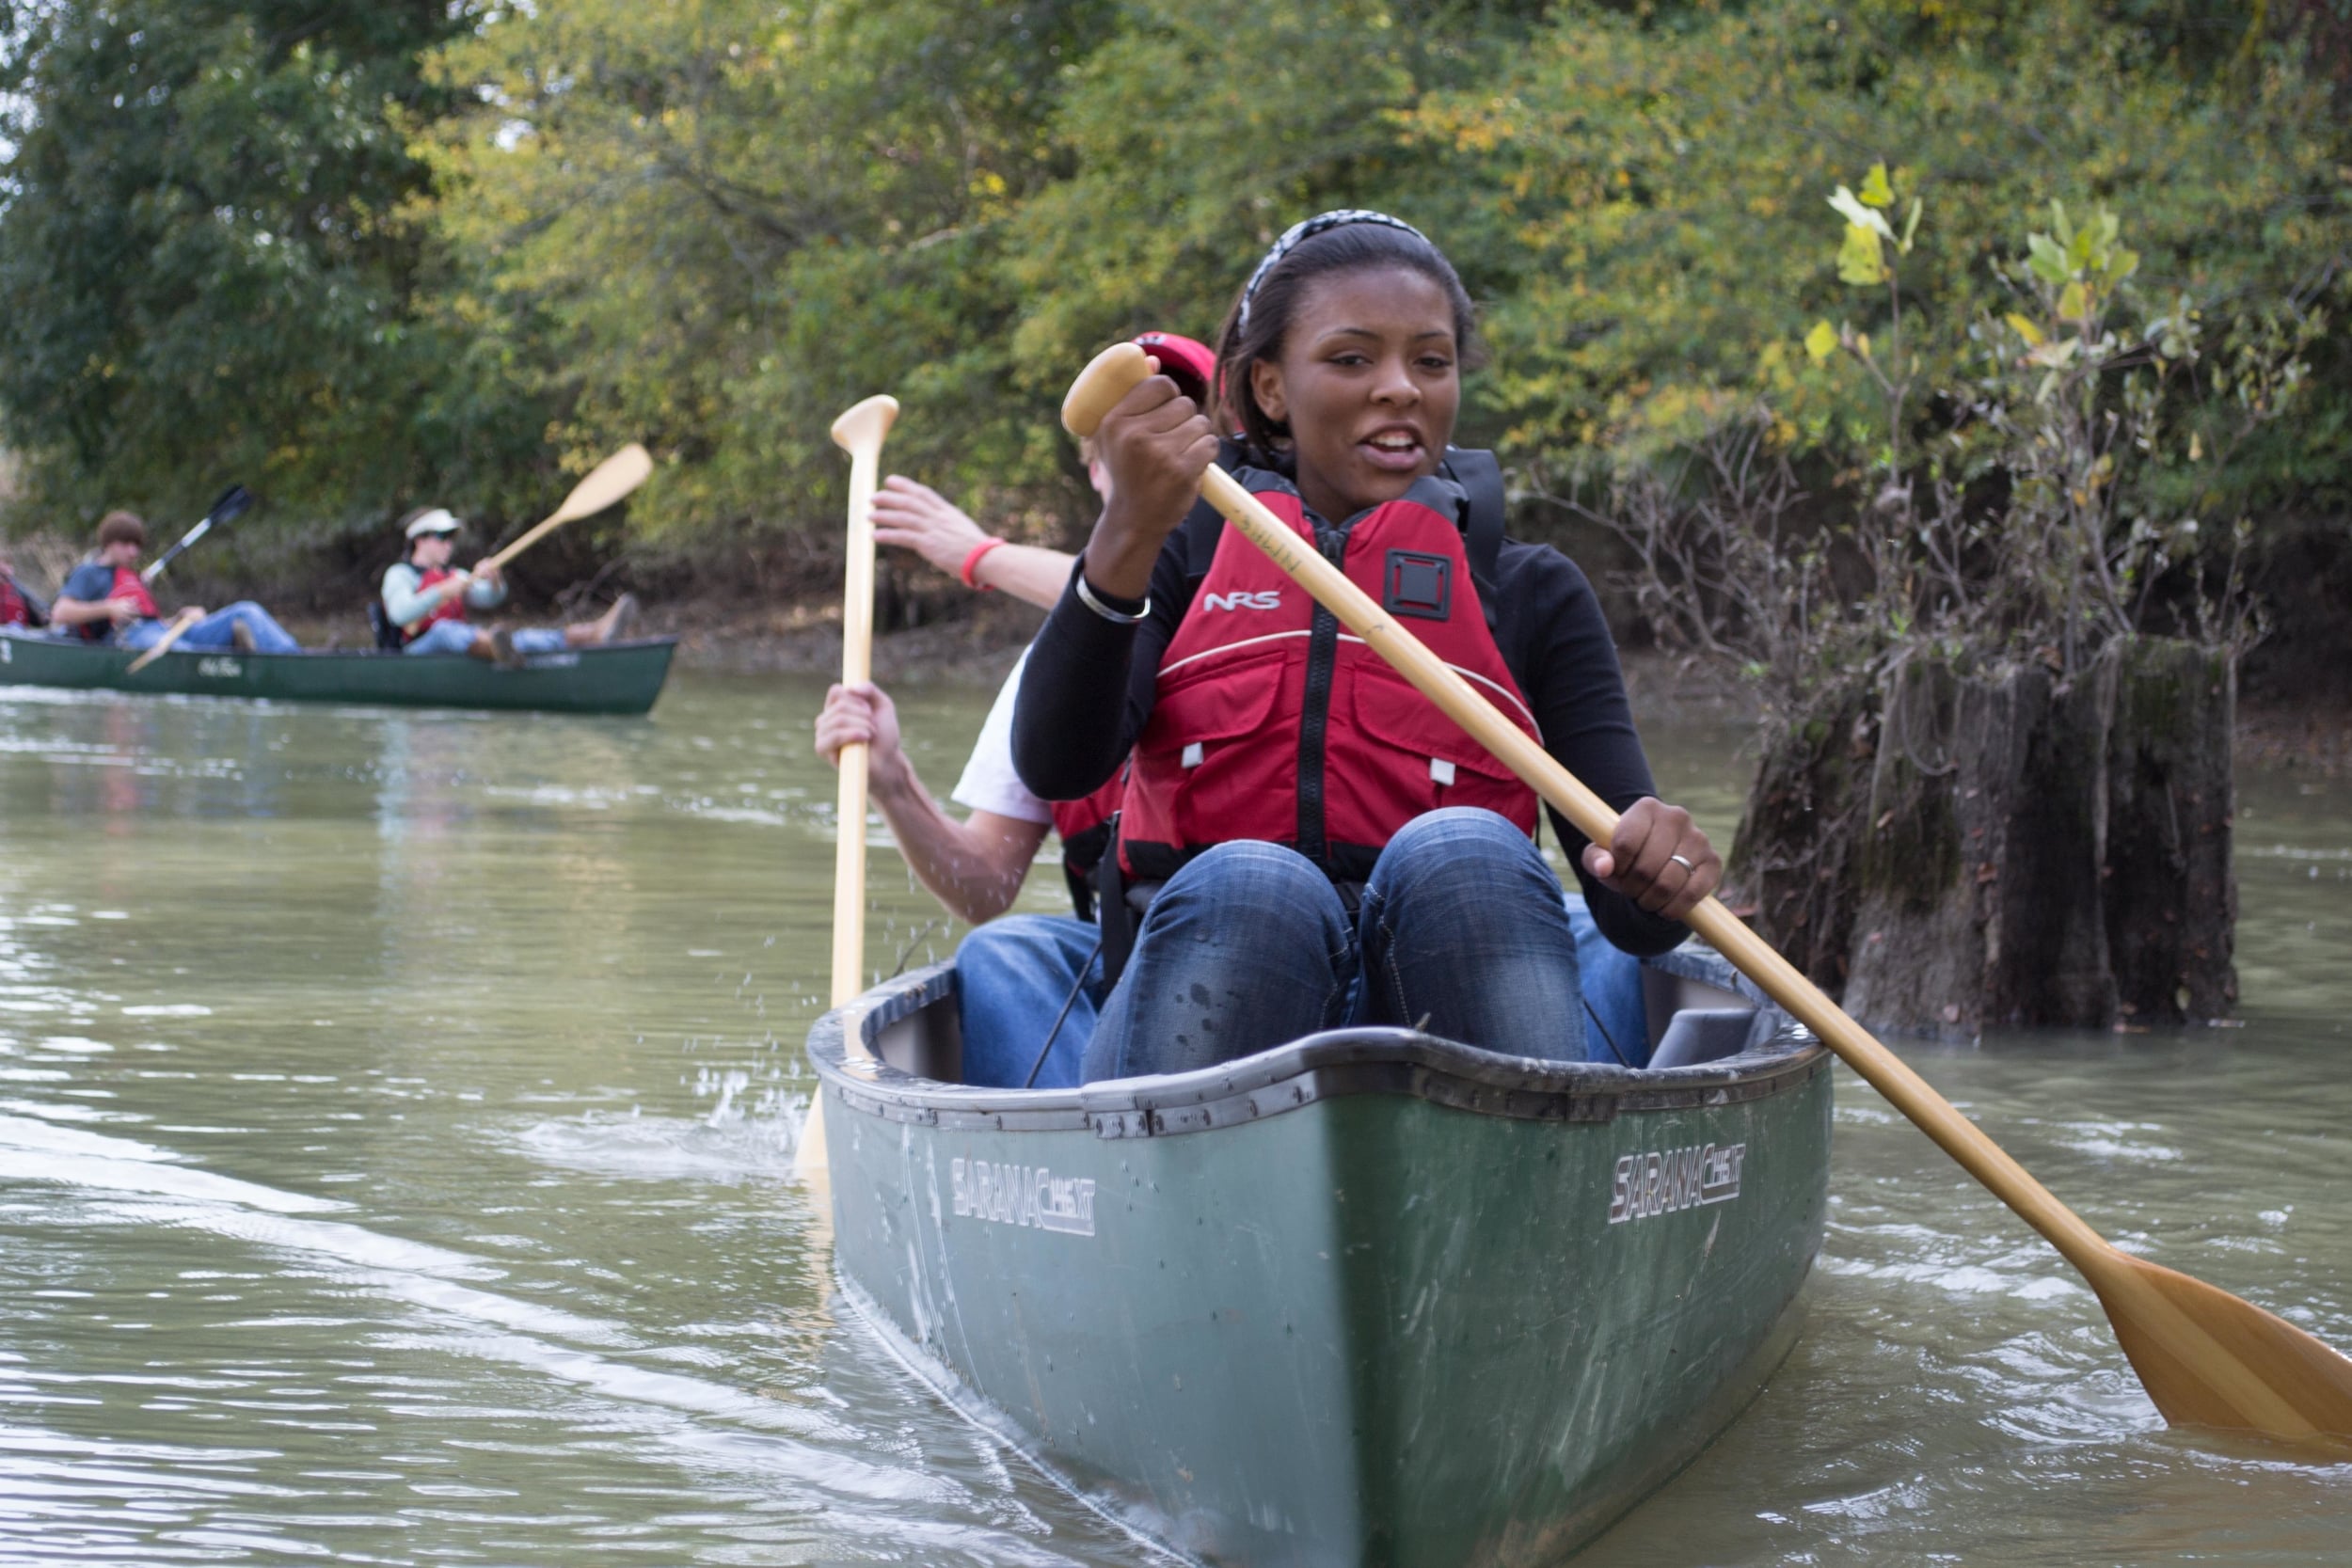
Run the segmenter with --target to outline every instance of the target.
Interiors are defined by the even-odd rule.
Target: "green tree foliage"
[[[444,229],[461,249],[494,258],[490,291],[469,313],[531,321],[549,381],[574,401],[563,439],[585,451],[641,433],[680,458],[637,512],[647,527],[686,539],[781,523],[833,528],[843,472],[822,432],[841,406],[885,388],[905,404],[889,460],[997,507],[1037,502],[1073,516],[1085,504],[1073,459],[1052,419],[1070,374],[1104,341],[1154,325],[1210,336],[1256,254],[1285,225],[1319,205],[1359,200],[1393,205],[1441,230],[1462,205],[1453,153],[1405,137],[1394,116],[1421,100],[1424,82],[1467,83],[1529,25],[1513,8],[1237,0],[1028,0],[1010,9],[911,0],[851,8],[715,0],[651,8],[615,0],[575,0],[528,15],[503,13],[436,62],[437,80],[476,87],[483,106],[432,138]]]
[[[1970,352],[1969,329],[2000,297],[2019,213],[2058,198],[2083,209],[2103,201],[2128,214],[2144,289],[2189,293],[2221,332],[2343,299],[2352,246],[2346,135],[2325,84],[2306,79],[2292,49],[2263,46],[2218,8],[2140,7],[2145,18],[2082,4],[2019,6],[1909,0],[1774,0],[1746,7],[1700,6],[1640,18],[1573,5],[1507,74],[1409,116],[1413,133],[1485,159],[1484,197],[1519,251],[1516,279],[1492,313],[1498,365],[1491,390],[1512,449],[1556,472],[1597,451],[1642,457],[1761,395],[1784,422],[1783,439],[1838,464],[1883,457],[1883,407],[1855,379],[1816,369],[1802,347],[1810,325],[1871,309],[1851,292],[1870,263],[1850,223],[1844,244],[1823,244],[1823,194],[1876,162],[1907,192],[1925,193],[1941,238],[1907,266],[1904,372],[1949,385]],[[2219,488],[2310,492],[2341,483],[2340,454],[2352,436],[2352,370],[2339,348],[2320,358],[2334,386],[2290,428],[2273,428]]]
[[[374,516],[417,489],[511,517],[623,439],[646,439],[665,464],[630,515],[663,548],[712,549],[751,531],[831,535],[845,471],[822,434],[835,411],[879,389],[906,404],[889,456],[977,504],[1074,523],[1087,499],[1051,414],[1070,373],[1102,341],[1151,325],[1210,334],[1267,239],[1324,205],[1386,206],[1438,237],[1486,306],[1495,358],[1472,388],[1470,436],[1497,440],[1539,484],[1657,452],[1761,397],[1810,486],[1917,449],[1954,413],[1930,398],[1890,436],[1882,396],[1805,351],[1812,326],[1894,341],[1851,231],[1842,247],[1821,194],[1883,164],[1894,240],[1920,195],[1930,229],[1904,261],[1904,376],[1956,387],[2030,209],[2122,214],[2150,297],[2190,296],[2214,366],[2242,339],[2293,337],[2322,305],[2343,321],[2352,169],[2342,0],[2242,8],[2197,0],[1702,0],[1619,5],[1524,0],[560,0],[335,7],[294,0],[0,0],[10,77],[0,235],[0,417],[43,493],[82,502],[194,495],[240,462],[319,517]],[[2340,330],[2309,346],[2303,402],[2196,477],[2218,522],[2264,495],[2308,507],[2343,498],[2352,362]]]
[[[413,485],[529,470],[537,457],[537,420],[469,373],[467,342],[418,304],[444,280],[414,206],[427,187],[396,121],[438,113],[443,94],[421,79],[420,55],[467,24],[466,8],[427,0],[342,7],[308,0],[120,0],[0,6],[8,96],[0,128],[0,410],[8,441],[28,458],[34,516],[59,523],[113,503],[186,514],[231,476],[264,492],[282,519],[381,519]]]
[[[454,245],[486,260],[480,285],[458,307],[470,319],[510,325],[542,387],[570,410],[554,439],[583,457],[625,438],[644,438],[673,459],[636,514],[656,536],[723,535],[749,524],[836,522],[844,470],[824,435],[833,415],[863,396],[888,389],[907,406],[890,458],[926,472],[1022,485],[1056,475],[1037,405],[1011,394],[1007,341],[1018,303],[1002,277],[1009,215],[1051,179],[1057,164],[1046,127],[1057,85],[1113,16],[1103,0],[1031,0],[1011,10],[917,0],[855,6],[711,0],[651,7],[622,0],[504,10],[435,60],[435,79],[481,102],[423,142],[443,191],[438,218]]]
[[[1473,287],[1486,280],[1476,264],[1489,247],[1470,232],[1486,215],[1465,194],[1476,188],[1482,172],[1451,148],[1403,134],[1404,120],[1437,91],[1461,88],[1496,71],[1531,26],[1514,8],[1345,1],[1150,0],[1126,8],[1123,27],[1073,73],[1053,126],[1073,167],[1020,213],[1010,275],[1025,305],[1017,346],[1025,377],[1057,395],[1075,367],[1104,341],[1156,325],[1210,340],[1260,253],[1291,222],[1331,206],[1376,206],[1422,225],[1470,267]]]

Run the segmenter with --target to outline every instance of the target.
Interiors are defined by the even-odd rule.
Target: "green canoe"
[[[330,651],[278,655],[173,649],[134,675],[127,668],[137,656],[130,650],[56,638],[0,636],[0,685],[259,698],[285,701],[635,715],[650,709],[665,680],[676,640],[668,638],[636,640],[532,657],[521,669],[505,669],[460,655],[409,657],[390,653]]]
[[[1657,1070],[1535,1063],[1393,1028],[1336,1030],[1210,1070],[1050,1091],[979,1090],[956,1085],[957,1013],[951,964],[888,982],[816,1023],[808,1046],[821,1082],[843,1293],[919,1376],[1073,1490],[1143,1534],[1194,1560],[1277,1568],[1453,1568],[1557,1563],[1691,1460],[1744,1405],[1794,1340],[1793,1302],[1823,1235],[1832,1084],[1827,1053],[1708,951],[1682,950],[1645,974],[1654,1038],[1670,1020],[1712,1060]],[[849,1032],[875,1054],[847,1057]]]

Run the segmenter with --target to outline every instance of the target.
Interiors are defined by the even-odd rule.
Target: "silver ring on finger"
[[[1683,867],[1687,873],[1694,873],[1696,868],[1693,863],[1679,853],[1674,853],[1669,856],[1670,861]]]

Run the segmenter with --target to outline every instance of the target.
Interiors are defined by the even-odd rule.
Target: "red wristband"
[[[988,591],[985,586],[975,580],[974,573],[981,560],[992,550],[1007,543],[1003,538],[989,537],[975,546],[966,556],[959,572],[959,577],[965,587],[978,591]]]

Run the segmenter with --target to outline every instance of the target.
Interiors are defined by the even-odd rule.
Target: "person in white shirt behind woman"
[[[922,783],[903,751],[895,705],[879,685],[832,686],[816,725],[818,751],[835,766],[844,744],[866,743],[871,794],[914,873],[955,917],[980,927],[959,948],[960,1001],[963,1023],[963,1079],[968,1084],[1003,1087],[1074,1085],[1084,1046],[1091,1035],[1095,999],[1083,983],[1096,939],[1091,924],[1066,915],[1006,914],[1055,821],[1054,808],[1022,786],[1011,763],[1011,714],[1022,671],[1017,662],[1001,689],[951,800],[969,810],[962,822],[948,815]],[[894,474],[875,497],[876,541],[910,549],[975,590],[997,589],[1043,610],[1056,601],[1068,578],[1073,559],[1067,552],[998,541],[930,487]],[[1036,1030],[995,1027],[996,1021],[1053,1016],[1068,1009],[1050,1046]]]
[[[957,950],[964,1083],[994,1087],[1074,1086],[1107,980],[1100,966],[1095,872],[1106,850],[1121,787],[1117,779],[1084,800],[1048,803],[1025,787],[1013,766],[1010,732],[1025,652],[1000,689],[950,799],[970,812],[959,822],[933,799],[904,754],[895,706],[876,684],[832,688],[816,725],[818,751],[835,765],[844,744],[867,743],[872,797],[914,874],[952,914],[975,927]],[[1050,610],[1070,583],[1074,557],[1067,551],[1006,542],[924,483],[893,474],[879,487],[871,509],[877,544],[906,548],[973,591],[996,591]],[[1073,915],[1007,914],[1050,830],[1060,833]],[[1184,393],[1206,404],[1214,389],[1215,357],[1205,343],[1156,330],[1136,338]],[[1097,495],[1108,500],[1108,472],[1089,440],[1079,451]]]
[[[1105,847],[1116,791],[1060,806],[1041,800],[1022,784],[1012,765],[1011,721],[1023,668],[1018,661],[1001,688],[950,799],[970,813],[959,822],[933,799],[904,754],[895,705],[878,685],[833,686],[816,723],[818,751],[835,766],[844,744],[867,743],[871,795],[915,876],[953,915],[975,926],[957,953],[964,1083],[997,1087],[1075,1085],[1103,987],[1096,964],[1093,871]],[[877,543],[908,549],[974,591],[999,591],[1043,610],[1056,604],[1070,578],[1073,557],[1066,551],[1015,544],[990,534],[966,514],[925,484],[892,474],[876,493],[872,510]],[[1076,907],[1076,915],[1007,914],[1050,830],[1063,833],[1064,869]],[[1150,333],[1137,341],[1167,357],[1206,395],[1209,351],[1189,340]],[[1107,477],[1088,442],[1079,451],[1099,495]]]

